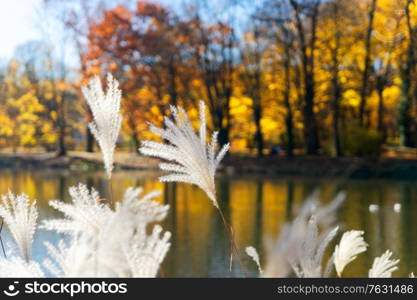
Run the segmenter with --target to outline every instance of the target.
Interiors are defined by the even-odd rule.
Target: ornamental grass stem
[[[114,209],[113,192],[112,181],[112,177],[110,177],[107,182],[108,186],[109,198],[109,206],[113,209]]]
[[[239,250],[236,243],[232,226],[226,220],[224,215],[222,211],[218,206],[217,208],[222,220],[229,238],[230,246],[229,270],[229,275],[231,278],[232,272],[233,256],[233,252],[235,252],[235,254],[239,263],[240,267],[241,270],[244,276],[244,277],[248,277],[240,256],[239,251]]]
[[[3,218],[1,218],[0,233],[0,242],[3,253],[5,258],[7,258],[7,257],[4,246],[3,241],[1,235],[1,234],[3,227],[4,222]]]

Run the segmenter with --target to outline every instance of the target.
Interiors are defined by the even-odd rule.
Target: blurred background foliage
[[[147,121],[161,124],[163,114],[169,114],[169,105],[182,105],[197,121],[197,102],[203,98],[210,110],[209,123],[212,130],[218,130],[221,143],[231,142],[233,153],[260,155],[281,152],[288,156],[306,154],[369,156],[380,155],[384,146],[416,148],[417,144],[417,7],[413,0],[301,0],[213,1],[195,0],[169,1],[43,0],[40,26],[44,39],[27,42],[17,47],[14,56],[0,69],[0,144],[3,150],[17,152],[40,151],[56,151],[58,155],[65,155],[68,150],[94,151],[94,142],[85,125],[92,119],[79,88],[95,74],[103,78],[108,71],[119,79],[123,92],[123,133],[119,144],[122,150],[135,152],[141,140],[154,137],[147,131]],[[59,42],[50,38],[58,32]]]

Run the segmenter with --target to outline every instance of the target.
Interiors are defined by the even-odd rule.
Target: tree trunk
[[[402,140],[402,144],[407,147],[413,147],[415,146],[412,127],[413,122],[412,115],[411,110],[412,112],[412,98],[410,95],[410,79],[407,74],[404,74],[402,80],[403,81],[402,86],[402,101],[400,106],[399,115],[399,121],[401,133]],[[410,68],[407,65],[406,68]],[[408,73],[407,71],[403,73]]]
[[[176,70],[174,64],[173,59],[172,59],[169,64],[168,70],[169,72],[169,91],[171,103],[169,104],[176,106],[177,106],[178,102],[178,96],[176,84]]]
[[[287,144],[286,155],[289,159],[290,158],[294,156],[294,144],[293,125],[293,121],[292,112],[288,112],[285,118],[286,129],[287,133]]]
[[[88,126],[86,126],[86,152],[94,152],[94,138]]]
[[[368,88],[370,68],[371,58],[371,47],[372,45],[371,40],[373,29],[374,21],[374,17],[377,4],[377,0],[372,0],[370,9],[368,15],[369,22],[366,34],[365,43],[365,48],[364,69],[362,75],[362,84],[360,92],[360,96],[361,100],[360,101],[359,120],[360,126],[364,126],[364,121],[366,105],[366,102],[368,94]]]
[[[66,145],[65,140],[67,123],[66,122],[66,96],[63,94],[61,94],[61,100],[62,101],[58,102],[59,108],[58,106],[59,111],[58,118],[59,118],[58,123],[59,128],[58,147],[58,156],[65,156],[67,153]]]
[[[133,145],[135,153],[139,154],[140,153],[139,151],[140,145],[140,141],[136,132],[134,132],[133,131],[132,136]]]
[[[412,87],[412,79],[415,68],[415,55],[414,51],[416,42],[415,41],[415,31],[413,28],[411,21],[411,16],[410,7],[413,2],[412,0],[408,0],[405,9],[406,20],[409,37],[409,41],[406,62],[405,62],[402,74],[402,93],[403,99],[400,108],[400,112],[399,121],[401,129],[401,133],[404,146],[409,147],[413,147],[417,145],[414,138],[414,126],[415,122],[412,115],[413,107],[413,103],[414,95]]]
[[[312,155],[316,155],[320,147],[318,133],[317,123],[314,110],[315,90],[315,86],[314,65],[315,61],[314,56],[315,45],[316,43],[317,23],[320,1],[317,1],[309,12],[311,24],[311,32],[309,41],[306,40],[306,34],[301,15],[303,8],[301,4],[294,0],[289,1],[293,8],[299,41],[300,43],[303,74],[304,87],[305,91],[304,96],[304,105],[303,109],[304,121],[304,138],[305,136],[307,154]]]
[[[255,123],[256,127],[255,140],[257,147],[257,153],[258,157],[262,157],[263,155],[264,141],[262,132],[261,121],[262,109],[260,103],[260,98],[255,101],[258,102],[258,105],[254,106],[254,115]]]
[[[65,127],[63,126],[61,126],[59,131],[58,146],[58,151],[57,155],[60,156],[65,156],[67,155],[67,151],[65,143]]]
[[[377,130],[381,137],[383,144],[386,140],[386,130],[384,122],[384,105],[383,92],[383,88],[379,87],[377,92],[378,94],[378,117]]]
[[[86,142],[86,152],[94,152],[94,137],[91,132],[87,124],[86,126],[86,136],[85,134]],[[92,121],[93,119],[92,113],[89,107],[87,107],[87,116],[86,118],[87,122],[88,123]]]
[[[340,126],[340,106],[339,104],[341,95],[340,88],[337,78],[334,78],[333,81],[334,81],[333,86],[334,91],[333,100],[333,120],[334,140],[334,144],[337,158],[343,156],[342,145],[341,147]]]
[[[320,146],[319,145],[317,125],[315,117],[314,108],[314,99],[315,95],[313,79],[310,74],[307,74],[305,80],[305,86],[306,84],[305,93],[305,98],[304,96],[305,102],[304,108],[305,132],[305,137],[307,144],[307,154],[312,155],[316,155]]]
[[[333,10],[333,18],[335,29],[335,45],[332,49],[332,64],[333,62],[332,71],[332,76],[333,100],[333,120],[334,142],[335,151],[337,157],[343,156],[341,144],[340,131],[340,101],[342,94],[341,88],[339,80],[339,56],[340,40],[341,36],[340,29],[338,25],[339,11],[338,3],[334,3]]]
[[[293,157],[294,142],[293,129],[293,114],[291,105],[290,100],[290,65],[291,55],[290,57],[291,45],[289,44],[285,44],[285,51],[284,74],[285,87],[284,92],[284,103],[287,111],[286,113],[285,120],[287,136],[287,145],[286,154],[289,158]]]

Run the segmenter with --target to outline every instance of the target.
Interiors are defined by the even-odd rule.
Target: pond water
[[[399,270],[394,273],[394,277],[407,276],[411,271],[417,272],[417,186],[416,182],[392,181],[314,180],[310,179],[246,177],[220,177],[217,182],[218,196],[225,214],[233,226],[237,242],[241,249],[249,245],[255,246],[260,253],[262,261],[267,254],[266,242],[277,237],[286,221],[291,219],[305,198],[318,188],[322,202],[328,202],[342,189],[348,194],[346,201],[338,212],[338,219],[344,230],[355,229],[365,231],[365,239],[370,246],[367,252],[360,254],[356,260],[346,268],[344,275],[351,277],[365,277],[374,257],[380,255],[387,249],[392,250],[395,257],[400,259]],[[164,228],[172,232],[172,246],[163,264],[163,277],[227,277],[229,242],[219,215],[203,192],[196,187],[186,184],[158,183],[157,174],[134,171],[119,171],[113,175],[113,198],[120,197],[128,186],[142,186],[146,191],[161,190],[163,195],[157,200],[171,205],[170,212],[163,224]],[[0,193],[5,193],[9,189],[16,193],[23,192],[38,200],[40,219],[54,217],[58,215],[48,204],[48,200],[57,199],[69,201],[68,188],[80,182],[93,186],[105,196],[107,191],[105,175],[100,172],[89,173],[85,172],[50,170],[22,170],[0,169]],[[38,230],[33,251],[34,260],[42,261],[45,255],[44,240],[55,242],[61,237],[57,233]],[[256,274],[256,268],[246,255],[242,255],[252,275]],[[371,214],[368,209],[370,204],[377,204],[381,207],[378,213]],[[403,209],[398,213],[393,210],[394,203],[401,203]],[[2,234],[5,240],[9,239],[7,229]],[[234,271],[239,275],[239,270]]]

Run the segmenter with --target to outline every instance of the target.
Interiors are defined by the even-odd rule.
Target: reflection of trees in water
[[[411,184],[401,184],[399,190],[400,194],[399,199],[402,206],[401,211],[400,226],[399,245],[401,248],[401,253],[400,270],[407,270],[407,274],[402,275],[407,275],[412,272],[416,273],[417,267],[417,259],[416,261],[417,245],[415,242],[417,235],[417,220],[416,216],[417,208],[417,190]]]
[[[159,200],[171,206],[167,219],[164,222],[164,227],[172,232],[172,247],[163,265],[164,276],[228,276],[227,270],[229,250],[229,242],[219,217],[213,211],[213,207],[204,194],[195,186],[171,183],[160,183],[154,179],[149,179],[145,174],[133,172],[115,172],[114,177],[114,198],[121,197],[128,186],[142,186],[146,192],[156,189],[163,192]],[[417,219],[414,215],[417,210],[417,187],[411,182],[381,181],[345,181],[343,185],[347,198],[339,213],[342,230],[365,230],[365,238],[369,245],[368,251],[360,255],[345,271],[344,276],[364,276],[371,265],[374,257],[380,255],[387,249],[393,250],[395,257],[401,258],[400,271],[395,272],[394,276],[406,276],[409,272],[417,270]],[[240,250],[249,245],[255,246],[261,254],[261,260],[265,256],[267,240],[276,238],[285,222],[293,218],[304,199],[316,188],[320,188],[320,198],[326,203],[340,190],[340,183],[328,181],[290,179],[242,179],[218,178],[218,198],[225,215],[232,223]],[[5,193],[9,188],[18,193],[25,192],[33,199],[37,199],[40,210],[40,218],[52,218],[58,214],[48,206],[48,200],[54,199],[69,200],[68,188],[79,181],[98,188],[100,193],[107,191],[103,172],[60,171],[54,170],[37,171],[4,169],[0,174],[0,193]],[[35,245],[35,252],[41,261],[44,251],[43,244],[40,242]],[[380,204],[379,213],[371,214],[368,210],[369,204]],[[54,239],[49,232],[39,231],[40,240]],[[392,206],[397,202],[402,204],[401,213],[395,213]],[[248,259],[243,255],[244,261],[250,264]]]
[[[211,252],[217,249],[221,251],[227,251],[228,247],[227,239],[225,238],[220,242],[226,241],[221,245],[216,245],[217,241],[213,235],[213,229],[219,230],[222,228],[213,228],[213,224],[221,224],[213,214],[213,209],[209,201],[203,201],[205,197],[204,193],[195,186],[187,185],[177,185],[175,197],[176,210],[175,221],[176,227],[172,228],[173,236],[173,245],[175,253],[175,269],[169,271],[174,271],[181,270],[190,276],[208,276],[207,271],[211,262],[211,258],[215,258],[216,254]],[[224,257],[226,253],[221,253],[220,257]],[[214,249],[210,244],[215,245]],[[226,259],[223,263],[227,264]]]
[[[294,185],[292,181],[288,181],[287,184],[287,201],[286,212],[285,217],[286,215],[286,221],[290,221],[292,214],[294,198]]]

